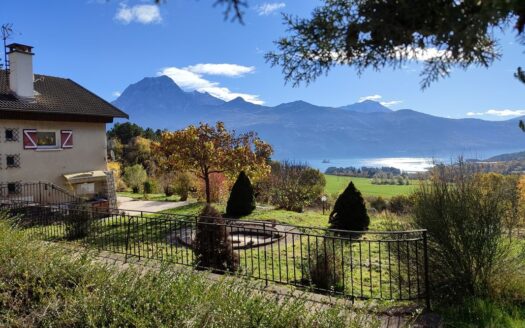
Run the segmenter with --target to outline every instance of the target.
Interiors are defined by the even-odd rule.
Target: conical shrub
[[[252,213],[256,206],[255,196],[253,187],[247,175],[242,171],[239,175],[235,183],[232,188],[227,204],[226,211],[227,216],[232,217],[239,217],[248,215]]]
[[[330,215],[329,222],[332,229],[360,231],[367,230],[370,223],[369,217],[367,213],[365,202],[359,190],[354,185],[352,181],[338,198]]]

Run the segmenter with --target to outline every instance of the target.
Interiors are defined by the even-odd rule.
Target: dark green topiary
[[[352,181],[338,198],[330,215],[329,220],[332,229],[360,231],[367,230],[370,222],[367,212],[364,200],[359,190],[357,190]]]
[[[256,206],[254,190],[250,181],[250,180],[244,172],[241,172],[232,188],[227,204],[226,212],[227,216],[232,217],[239,217],[248,215],[252,213]]]

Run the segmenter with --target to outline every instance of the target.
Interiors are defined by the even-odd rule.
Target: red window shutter
[[[61,130],[61,147],[64,148],[73,148],[73,134],[72,130]]]
[[[23,132],[23,143],[24,149],[36,149],[37,147],[37,137],[36,130],[32,129],[24,129]]]

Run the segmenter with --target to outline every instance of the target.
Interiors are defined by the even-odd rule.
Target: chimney
[[[34,47],[16,43],[14,43],[7,46],[9,49],[8,53],[9,57],[9,83],[11,91],[21,98],[34,98],[34,87],[33,85],[34,81],[32,57],[33,56],[32,49]]]

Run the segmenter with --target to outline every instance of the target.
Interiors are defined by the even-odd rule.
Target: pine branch
[[[515,74],[513,75],[520,81],[525,84],[525,71],[520,67],[519,66]]]

